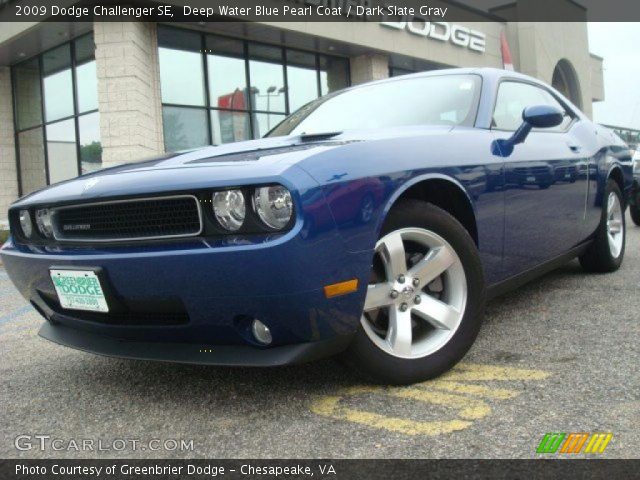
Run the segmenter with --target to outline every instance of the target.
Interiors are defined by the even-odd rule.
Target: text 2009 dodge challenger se
[[[528,76],[492,69],[456,69],[412,75],[358,86],[313,101],[288,117],[263,139],[194,150],[136,164],[118,166],[52,186],[21,199],[10,208],[11,237],[1,250],[8,274],[23,295],[47,320],[39,335],[62,345],[111,356],[206,364],[267,366],[293,363],[338,353],[372,380],[391,383],[408,383],[439,375],[462,358],[479,332],[485,299],[577,257],[586,271],[611,272],[621,266],[625,244],[624,210],[632,182],[630,150],[615,134],[593,123],[557,91]]]

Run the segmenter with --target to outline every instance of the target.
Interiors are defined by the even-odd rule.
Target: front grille
[[[141,240],[184,237],[198,235],[202,230],[202,222],[199,202],[195,196],[177,196],[113,201],[55,208],[53,217],[55,237],[59,240],[90,242]]]
[[[107,325],[136,326],[159,326],[182,325],[188,323],[189,319],[186,313],[158,312],[135,312],[113,313],[101,313],[81,311],[61,311],[54,313],[54,320],[59,316],[95,323],[99,323]]]
[[[152,302],[148,302],[144,305],[139,305],[131,307],[127,306],[123,306],[119,311],[114,311],[106,313],[75,310],[67,310],[61,307],[57,299],[39,292],[42,299],[53,312],[53,319],[61,317],[108,325],[133,326],[160,326],[183,325],[189,323],[189,317],[187,312],[181,302],[173,302],[167,307],[162,301]],[[152,308],[149,303],[160,305],[164,307],[161,311],[157,308]]]

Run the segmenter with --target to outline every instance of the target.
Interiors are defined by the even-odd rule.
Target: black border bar
[[[195,480],[211,480],[215,478],[233,479],[333,479],[337,480],[366,479],[467,479],[491,478],[496,480],[507,479],[554,479],[558,478],[621,479],[640,478],[640,460],[555,459],[525,460],[298,460],[247,460],[120,460],[13,460],[0,460],[0,478],[28,480],[33,479],[83,480],[87,479],[104,480],[151,480],[188,478]],[[55,474],[62,470],[74,473]]]
[[[481,22],[533,21],[540,22],[626,21],[640,21],[640,3],[636,0],[514,0],[162,0],[60,0],[53,2],[42,0],[0,0],[0,22],[11,22],[56,21],[61,22],[120,21],[191,22],[251,21],[288,22],[333,22],[337,21],[358,22],[368,21],[411,22],[437,21],[452,22],[458,21]]]

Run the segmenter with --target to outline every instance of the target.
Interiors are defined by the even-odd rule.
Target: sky
[[[605,98],[605,102],[593,102],[593,114],[595,122],[630,128],[640,129],[640,23],[598,23],[588,23],[589,41],[590,52],[605,58],[603,59]]]

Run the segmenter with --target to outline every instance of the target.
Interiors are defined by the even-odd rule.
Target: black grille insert
[[[130,307],[125,306],[119,310],[106,313],[75,310],[67,310],[61,307],[57,300],[40,292],[40,297],[53,312],[53,317],[59,316],[89,322],[110,325],[133,326],[159,326],[182,325],[189,323],[189,316],[181,302],[164,302],[160,300],[152,302],[157,308],[151,308],[147,304]],[[158,309],[158,305],[165,308]]]
[[[158,238],[171,238],[198,235],[202,229],[201,213],[197,197],[184,195],[180,196],[114,201],[58,208],[54,210],[55,235],[58,240],[79,241],[103,241],[142,240]]]

